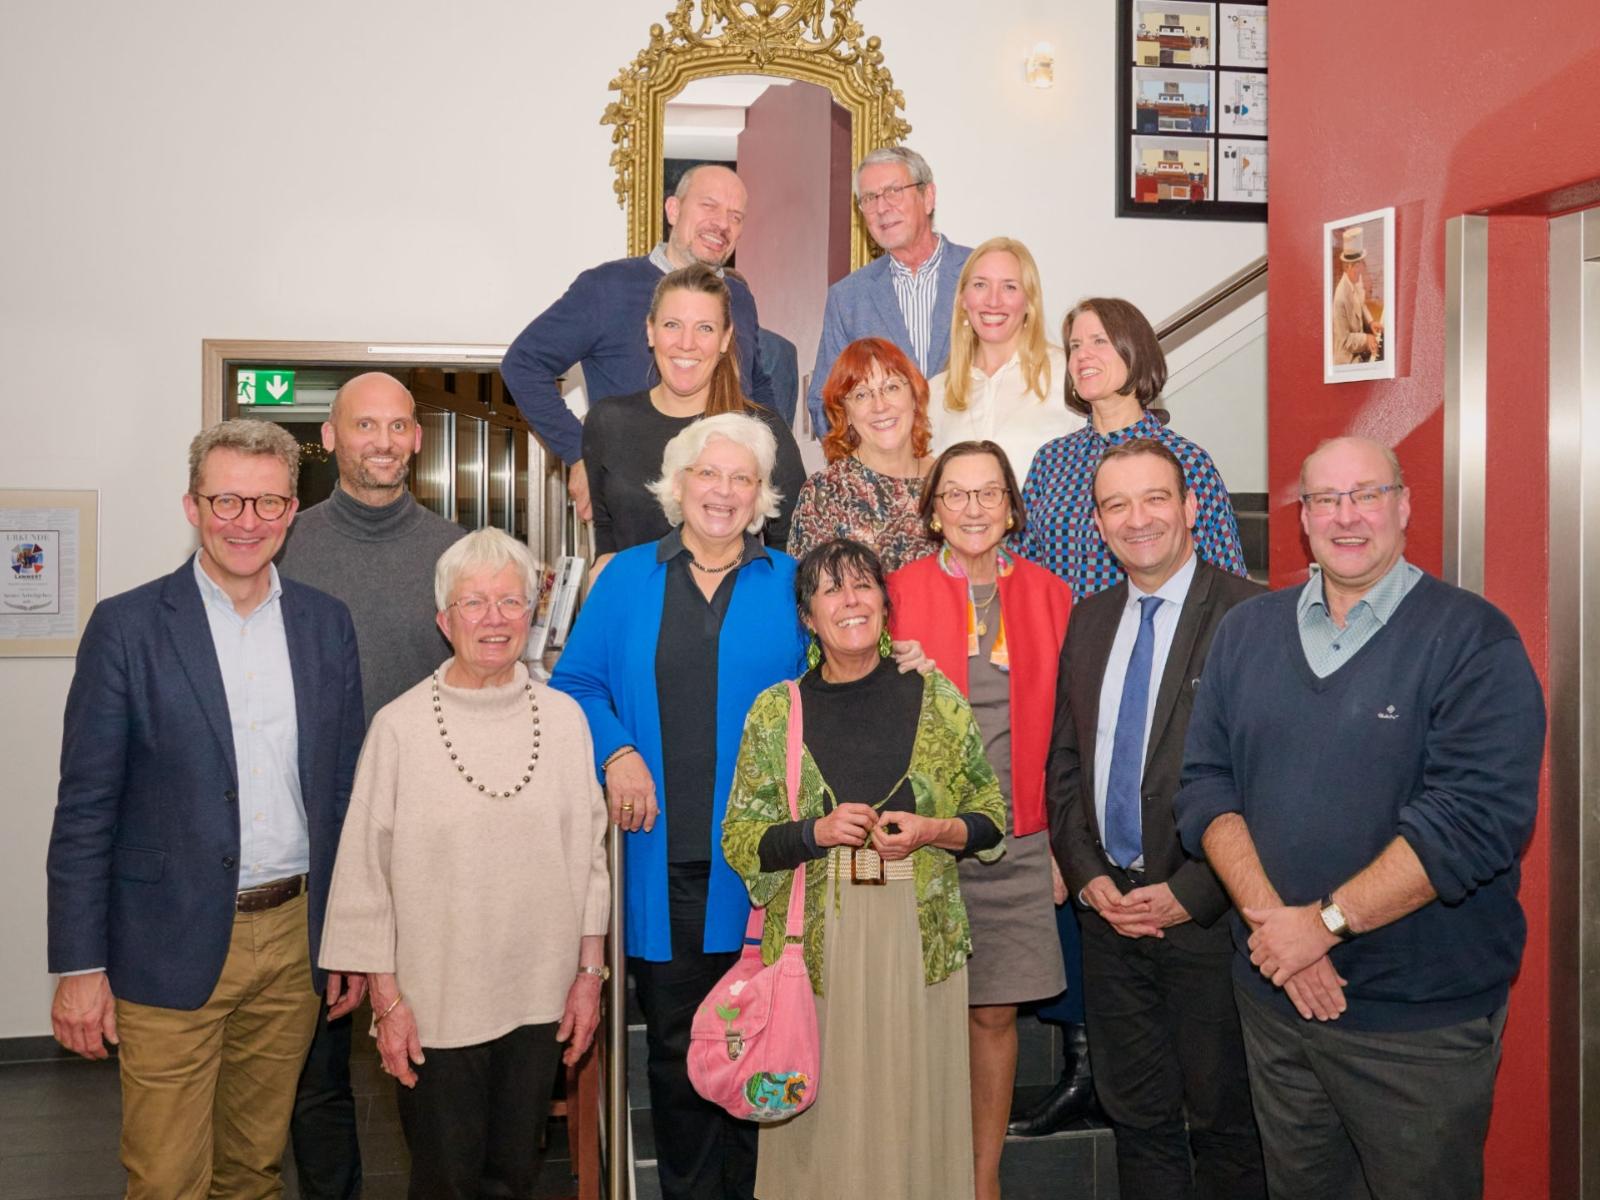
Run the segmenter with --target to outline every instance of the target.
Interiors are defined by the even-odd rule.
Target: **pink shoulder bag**
[[[760,948],[766,909],[752,911],[741,957],[711,991],[693,1018],[687,1061],[689,1078],[698,1093],[736,1117],[761,1122],[783,1121],[807,1109],[816,1099],[819,1083],[820,1049],[815,1003],[802,952],[805,864],[795,870],[790,893],[785,945],[777,962],[763,967]],[[803,725],[800,694],[791,680],[787,752],[787,791],[790,817],[798,821],[798,797]]]

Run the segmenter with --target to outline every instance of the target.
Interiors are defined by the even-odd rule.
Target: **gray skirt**
[[[961,859],[958,868],[961,892],[969,918],[974,949],[967,968],[970,1005],[1014,1005],[1058,996],[1067,987],[1058,935],[1053,897],[1048,830],[1024,836],[1007,835],[1005,855],[994,863],[984,863],[973,857]]]
[[[846,867],[835,912],[833,879],[830,875],[824,938],[824,996],[816,998],[821,1046],[820,1085],[812,1108],[781,1125],[760,1127],[755,1194],[760,1200],[805,1200],[850,1195],[885,1200],[971,1200],[974,1188],[970,1109],[966,970],[959,970],[939,984],[925,985],[913,880],[897,878],[882,886],[851,885]]]

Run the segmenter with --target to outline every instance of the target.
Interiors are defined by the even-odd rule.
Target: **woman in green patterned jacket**
[[[797,821],[788,814],[785,756],[791,697],[785,684],[761,693],[748,716],[723,829],[726,861],[746,879],[754,905],[767,905],[762,958],[774,962],[782,948],[793,869],[806,863],[804,953],[816,999],[821,1040],[821,1074],[815,1104],[793,1120],[761,1128],[755,1193],[759,1200],[815,1200],[820,1194],[966,1200],[973,1194],[965,968],[972,944],[955,868],[958,855],[999,856],[1005,805],[968,704],[944,674],[901,675],[887,656],[888,601],[881,564],[871,549],[839,538],[816,547],[802,562],[795,581],[801,619],[814,636],[810,670],[799,680],[804,739]]]

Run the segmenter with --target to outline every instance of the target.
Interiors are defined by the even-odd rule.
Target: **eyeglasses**
[[[1330,514],[1337,511],[1343,498],[1348,497],[1357,510],[1370,511],[1379,507],[1387,493],[1403,490],[1404,485],[1396,483],[1387,485],[1362,487],[1343,491],[1326,491],[1301,494],[1300,499],[1313,514]]]
[[[969,505],[969,498],[975,498],[982,508],[991,510],[997,508],[1008,499],[1007,489],[997,485],[989,485],[976,489],[947,488],[937,493],[937,499],[946,510],[953,512],[964,510]]]
[[[529,610],[529,601],[523,596],[505,596],[493,601],[481,595],[470,595],[452,602],[448,607],[455,607],[466,621],[477,624],[486,618],[491,604],[497,609],[504,620],[515,622],[525,616]]]
[[[259,519],[266,521],[276,521],[284,516],[292,503],[292,498],[274,494],[264,494],[252,497],[228,493],[209,495],[195,492],[196,497],[208,502],[215,516],[223,520],[234,520],[241,516],[247,504],[251,506]]]
[[[759,485],[759,480],[754,476],[745,472],[725,472],[717,468],[706,466],[685,468],[686,473],[697,482],[708,487],[724,483],[733,490],[741,492],[754,491]]]
[[[904,192],[913,189],[920,189],[926,185],[922,183],[889,185],[875,192],[863,193],[858,197],[858,206],[864,212],[875,209],[882,201],[893,206],[898,206]]]
[[[846,403],[855,407],[865,407],[875,397],[880,397],[885,401],[892,404],[903,400],[910,387],[904,380],[896,378],[887,379],[879,388],[861,385],[846,395]]]

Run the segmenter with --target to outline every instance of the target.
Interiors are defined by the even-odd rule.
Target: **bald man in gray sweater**
[[[337,457],[340,484],[329,498],[298,515],[278,564],[282,574],[344,600],[354,621],[363,680],[367,723],[385,705],[425,677],[449,655],[449,647],[434,622],[433,568],[442,552],[467,532],[420,505],[405,487],[412,458],[420,449],[422,435],[411,393],[391,375],[374,372],[351,378],[338,392],[322,432],[324,446]],[[361,1166],[349,1069],[352,1017],[320,1024],[299,1083],[291,1129],[301,1196],[306,1200],[349,1200],[360,1190]]]

